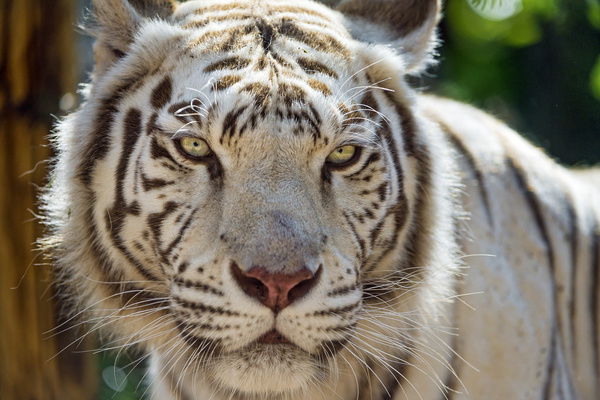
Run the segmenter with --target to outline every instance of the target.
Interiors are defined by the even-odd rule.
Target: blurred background
[[[42,230],[36,220],[36,191],[44,182],[48,157],[52,155],[45,138],[57,119],[76,108],[80,100],[76,82],[85,82],[93,66],[90,38],[76,34],[77,21],[81,21],[89,2],[81,0],[0,0],[0,263],[0,399],[110,399],[121,400],[142,398],[146,389],[143,377],[146,372],[144,364],[136,365],[137,355],[92,351],[102,346],[91,335],[81,342],[76,340],[83,332],[79,329],[67,329],[66,334],[55,334],[70,324],[53,329],[64,322],[57,315],[58,305],[50,283],[49,266],[33,245]],[[440,27],[439,65],[410,82],[417,88],[473,104],[500,118],[564,164],[579,166],[595,165],[600,162],[600,0],[446,0],[445,15]]]

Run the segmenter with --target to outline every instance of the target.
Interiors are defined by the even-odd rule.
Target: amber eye
[[[180,139],[179,138],[178,142],[182,152],[189,156],[198,158],[203,157],[209,156],[211,154],[211,150],[207,143],[203,140],[198,138],[192,137],[184,137]]]
[[[346,145],[336,149],[328,155],[327,160],[328,163],[338,166],[341,166],[348,163],[353,160],[357,152],[357,147],[352,145]]]

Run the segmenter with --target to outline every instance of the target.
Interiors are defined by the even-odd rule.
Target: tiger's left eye
[[[338,166],[341,166],[348,163],[353,160],[357,152],[357,147],[352,145],[346,145],[336,149],[328,155],[327,160],[328,163]]]
[[[181,149],[186,155],[193,157],[205,157],[211,155],[211,150],[207,143],[203,140],[198,138],[192,137],[184,137],[180,139],[179,138],[178,142]]]

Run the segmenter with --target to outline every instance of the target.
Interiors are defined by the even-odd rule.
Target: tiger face
[[[410,113],[411,95],[398,73],[414,70],[426,59],[438,10],[434,0],[412,10],[414,26],[404,27],[395,40],[404,40],[405,55],[361,42],[349,32],[350,17],[360,14],[359,3],[347,3],[341,13],[317,4],[276,1],[190,1],[178,6],[156,3],[134,11],[135,2],[95,1],[99,27],[96,51],[97,67],[86,104],[62,124],[61,155],[55,184],[66,198],[62,225],[57,227],[62,239],[59,269],[76,297],[92,307],[92,313],[122,345],[140,344],[158,361],[158,379],[185,384],[187,394],[199,382],[217,392],[263,397],[326,392],[345,374],[358,372],[369,358],[378,360],[368,369],[392,371],[416,340],[411,332],[449,291],[438,274],[454,277],[453,248],[444,234],[449,229],[431,230],[437,216],[452,212],[451,200],[438,200],[439,209],[417,225],[418,207],[434,202],[420,192],[420,184],[435,182],[435,161],[422,156],[424,141],[415,134],[422,122]],[[440,232],[441,261],[419,256],[414,229]],[[440,179],[440,191],[451,184]]]

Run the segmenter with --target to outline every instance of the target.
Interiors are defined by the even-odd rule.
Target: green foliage
[[[103,352],[99,358],[99,370],[101,375],[98,400],[139,400],[145,398],[150,398],[150,394],[146,396],[148,386],[144,383],[147,377],[147,365],[139,358],[120,353],[112,352]]]
[[[591,85],[590,83],[591,90],[595,98],[599,101],[600,101],[600,56],[599,56],[592,70],[590,79]]]
[[[443,44],[440,50],[440,65],[434,72],[438,77],[424,82],[440,94],[474,104],[499,116],[515,128],[546,148],[565,163],[574,163],[581,159],[590,164],[600,162],[600,0],[447,0],[445,14],[441,29]]]

